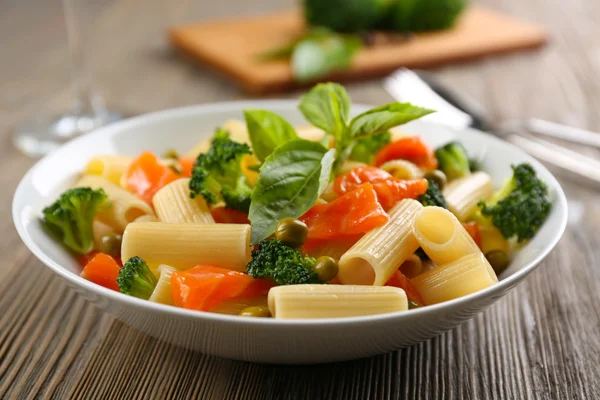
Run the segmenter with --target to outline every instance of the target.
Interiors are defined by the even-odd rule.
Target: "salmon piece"
[[[357,188],[339,197],[330,203],[314,205],[311,209],[300,218],[309,227],[308,239],[329,239],[365,233],[386,223],[389,217],[377,200],[377,195],[371,183],[364,183]]]

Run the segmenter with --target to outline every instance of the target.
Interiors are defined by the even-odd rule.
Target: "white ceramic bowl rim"
[[[75,285],[80,286],[101,296],[106,296],[117,302],[127,303],[162,313],[173,314],[194,318],[238,324],[242,322],[249,324],[276,325],[349,325],[362,322],[392,320],[408,313],[416,316],[471,302],[505,290],[513,283],[531,272],[553,249],[561,238],[567,225],[567,202],[564,192],[555,177],[540,163],[534,159],[530,161],[536,169],[546,171],[549,178],[546,184],[555,190],[554,204],[566,211],[560,216],[560,223],[553,237],[541,250],[534,259],[512,274],[492,286],[472,294],[441,303],[420,308],[398,312],[365,316],[324,319],[279,320],[270,318],[242,318],[238,316],[190,310],[156,303],[126,295],[95,284],[64,268],[44,253],[26,231],[20,220],[18,205],[14,200],[20,197],[34,170],[55,152],[77,146],[80,141],[87,140],[91,137],[101,136],[113,131],[118,131],[140,123],[146,123],[180,115],[185,115],[201,110],[208,112],[212,111],[235,110],[246,108],[260,108],[269,109],[283,106],[297,107],[297,100],[253,100],[224,102],[190,106],[164,110],[141,115],[102,128],[71,141],[40,160],[23,177],[14,194],[12,211],[14,224],[21,238],[31,252],[56,273]],[[353,103],[353,106],[373,107],[369,105]],[[491,141],[502,142],[499,138],[489,137]],[[524,154],[519,148],[514,150]]]

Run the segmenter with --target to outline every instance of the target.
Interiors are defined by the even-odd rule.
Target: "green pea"
[[[337,262],[331,257],[327,256],[322,256],[317,259],[314,268],[318,275],[319,280],[326,282],[331,280],[336,277],[339,271],[339,267]]]
[[[98,250],[102,252],[110,255],[114,257],[118,257],[120,255],[121,249],[122,236],[120,234],[112,233],[101,237],[100,242],[98,245]]]
[[[438,186],[441,191],[445,186],[447,182],[447,178],[443,171],[439,170],[435,170],[433,171],[428,171],[424,176],[426,179],[434,181]]]
[[[162,154],[162,158],[169,159],[177,160],[179,159],[179,155],[176,150],[172,149],[168,149]]]
[[[413,309],[420,308],[421,306],[420,304],[415,301],[411,300],[409,300],[408,303],[408,307],[409,309]]]
[[[510,261],[508,256],[505,251],[499,250],[493,250],[486,253],[485,256],[488,261],[496,273],[499,274],[505,270],[508,266]]]
[[[308,228],[305,223],[297,219],[291,218],[283,218],[278,224],[275,231],[276,238],[285,244],[293,248],[300,248],[304,243],[308,234]]]
[[[253,317],[263,317],[261,318],[269,317],[271,316],[268,307],[264,306],[253,306],[243,309],[239,314],[240,316]]]

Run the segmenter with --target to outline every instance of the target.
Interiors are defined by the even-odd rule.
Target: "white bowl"
[[[226,358],[257,362],[295,364],[331,362],[366,357],[419,343],[459,325],[483,310],[510,290],[535,268],[557,244],[566,226],[567,208],[565,196],[558,182],[545,167],[519,149],[490,135],[470,129],[458,132],[435,124],[417,121],[405,126],[405,131],[423,136],[430,145],[437,146],[451,139],[459,139],[471,154],[481,160],[482,169],[489,173],[497,186],[511,174],[510,164],[530,162],[548,186],[554,203],[551,214],[534,239],[518,253],[498,284],[474,294],[440,304],[403,312],[372,316],[322,320],[294,320],[254,319],[192,311],[149,302],[115,292],[92,283],[79,276],[80,266],[61,245],[46,235],[39,222],[42,208],[54,201],[57,195],[69,185],[91,157],[97,154],[116,154],[135,155],[146,149],[159,153],[168,148],[185,151],[227,119],[242,118],[242,109],[261,108],[275,111],[294,124],[306,124],[293,101],[248,101],[196,106],[163,111],[141,116],[112,125],[71,141],[37,163],[20,182],[13,199],[13,216],[16,227],[23,241],[34,254],[87,300],[129,325],[152,336],[177,345]],[[355,105],[352,112],[362,112],[367,107]]]

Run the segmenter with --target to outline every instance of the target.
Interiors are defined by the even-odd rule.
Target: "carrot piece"
[[[424,143],[420,137],[414,136],[399,139],[387,145],[378,151],[375,157],[374,165],[379,166],[388,161],[396,159],[403,159],[412,162],[421,168],[425,169],[432,170],[437,168],[437,160],[433,151]]]
[[[311,209],[300,218],[308,227],[308,239],[327,239],[365,233],[386,223],[390,219],[377,200],[377,194],[370,183],[364,183],[354,190],[347,193],[330,203],[314,205]]]
[[[386,211],[393,207],[398,201],[408,198],[415,199],[426,192],[428,187],[428,181],[425,179],[405,180],[390,179],[373,183],[374,190],[376,191],[378,200],[382,206]]]
[[[174,172],[168,167],[161,164],[156,156],[150,152],[144,152],[138,158],[134,159],[126,171],[124,175],[126,186],[129,190],[150,204],[155,193],[164,186],[173,181],[181,177]]]
[[[116,280],[119,274],[120,266],[113,257],[104,253],[98,253],[87,263],[80,275],[84,278],[99,285],[119,292],[119,288]]]
[[[218,206],[211,209],[211,214],[216,223],[242,224],[250,224],[250,221],[248,219],[248,214],[241,211],[229,208],[222,206]]]
[[[180,158],[178,161],[180,165],[181,169],[181,175],[184,177],[191,177],[193,168],[194,168],[195,160],[191,158]]]
[[[173,300],[176,305],[183,308],[207,311],[229,298],[240,297],[252,297],[266,294],[273,284],[262,279],[255,279],[243,273],[209,265],[200,265],[182,272],[174,271],[171,278],[171,287]]]
[[[367,182],[372,183],[393,178],[391,174],[381,169],[370,166],[365,166],[363,167],[358,167],[345,174],[338,176],[334,181],[333,186],[333,190],[340,196],[350,191],[355,189],[362,184]]]
[[[407,277],[398,270],[397,269],[385,285],[390,286],[401,288],[405,291],[408,301],[412,301],[416,302],[419,306],[423,306],[425,304],[421,296],[417,290]]]
[[[482,245],[481,244],[481,236],[479,226],[476,221],[472,221],[467,223],[462,223],[462,224],[465,229],[473,239],[479,248],[481,249]]]

